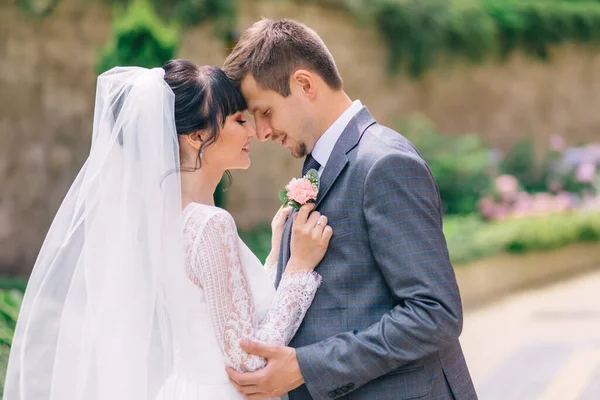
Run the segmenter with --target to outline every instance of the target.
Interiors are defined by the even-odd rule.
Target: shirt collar
[[[360,110],[362,108],[362,104],[360,100],[355,100],[322,135],[316,143],[311,153],[312,157],[323,167],[327,164],[336,143],[351,120]]]

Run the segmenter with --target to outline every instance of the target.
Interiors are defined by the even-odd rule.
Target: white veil
[[[174,353],[173,332],[176,326],[185,327],[186,300],[180,288],[186,283],[182,242],[179,152],[174,117],[174,95],[164,80],[164,70],[132,67],[117,67],[101,75],[98,79],[91,151],[89,157],[69,191],[54,220],[36,262],[24,297],[11,350],[4,395],[4,400],[112,400],[153,399],[173,366]],[[159,399],[171,399],[172,395],[163,391]]]

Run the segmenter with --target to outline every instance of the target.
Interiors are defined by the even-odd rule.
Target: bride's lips
[[[242,152],[249,153],[250,151],[250,143],[248,143],[242,148]]]

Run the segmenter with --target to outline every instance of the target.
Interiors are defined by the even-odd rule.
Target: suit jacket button
[[[342,387],[341,389],[344,394],[348,392],[349,390],[350,389],[346,386]]]
[[[342,388],[339,388],[334,391],[337,396],[339,396],[345,393],[340,389]]]
[[[346,385],[348,389],[352,390],[355,386],[354,383],[348,383],[350,384]]]
[[[330,391],[328,394],[330,398],[335,398],[336,396],[335,392],[334,391]]]

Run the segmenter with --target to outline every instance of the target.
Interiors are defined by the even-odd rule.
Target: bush
[[[4,387],[4,383],[9,355],[20,306],[23,299],[23,292],[17,289],[11,289],[9,290],[0,290],[0,393],[3,393]],[[11,278],[1,280],[3,286],[17,281]],[[18,287],[22,286],[22,282],[18,282]]]
[[[252,229],[242,230],[239,231],[240,237],[244,242],[263,263],[264,263],[271,249],[271,227],[267,224],[261,224]]]
[[[178,29],[173,25],[168,25],[157,16],[152,7],[144,0],[136,0],[127,6],[125,10],[114,22],[112,28],[112,36],[108,43],[100,53],[97,65],[97,72],[102,73],[116,66],[137,66],[149,68],[162,66],[167,61],[173,58],[177,49],[179,40],[178,35]]]
[[[445,218],[445,224],[452,226],[458,224],[462,226],[453,230],[445,230],[452,261],[457,264],[462,264],[503,252],[514,253],[523,253],[533,251],[545,251],[559,248],[573,243],[591,241],[600,241],[600,212],[573,211],[568,213],[503,220],[487,223],[474,217],[470,221],[453,217]]]
[[[512,149],[508,152],[501,162],[500,169],[503,174],[515,176],[519,182],[527,192],[532,192],[547,191],[547,180],[546,171],[544,171],[542,165],[536,161],[537,158],[534,141],[530,138],[525,138],[514,145]]]
[[[479,137],[475,135],[465,135],[457,137],[439,134],[430,122],[425,118],[417,116],[412,118],[400,125],[400,132],[404,135],[415,145],[429,165],[438,185],[445,213],[452,214],[467,214],[475,211],[479,199],[483,193],[489,191],[491,185],[490,172],[490,150],[485,147]]]
[[[573,211],[568,213],[543,216],[537,216],[488,222],[476,214],[468,215],[453,215],[444,217],[444,229],[451,260],[456,265],[465,264],[480,259],[503,253],[524,253],[532,251],[545,251],[559,248],[571,244],[581,242],[600,242],[600,212]],[[245,230],[240,232],[241,238],[260,259],[264,262],[270,250],[271,240],[270,228],[266,225],[260,225],[253,229]]]

